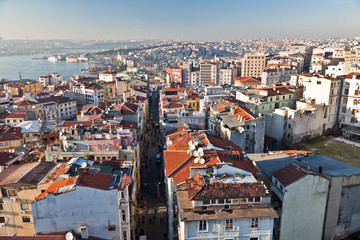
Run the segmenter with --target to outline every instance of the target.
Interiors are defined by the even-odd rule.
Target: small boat
[[[56,62],[57,61],[57,57],[53,56],[49,56],[51,57],[48,57],[48,61],[51,62]]]

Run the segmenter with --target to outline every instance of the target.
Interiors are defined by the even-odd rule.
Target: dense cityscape
[[[339,38],[326,40],[296,39],[244,39],[229,41],[138,41],[115,48],[81,52],[60,50],[50,52],[32,61],[74,64],[85,62],[89,68],[80,70],[85,74],[64,78],[61,73],[44,73],[31,79],[22,79],[20,68],[17,80],[0,77],[0,125],[0,184],[1,192],[0,215],[0,239],[189,239],[356,239],[360,230],[360,162],[360,107],[360,38]],[[11,48],[8,41],[0,46],[6,51],[18,54],[22,47]],[[28,45],[38,44],[28,39]],[[57,42],[47,41],[50,47]]]

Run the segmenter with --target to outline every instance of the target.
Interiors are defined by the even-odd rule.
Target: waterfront
[[[64,76],[64,79],[67,80],[72,76],[76,74],[81,75],[88,75],[81,72],[81,69],[90,67],[87,62],[79,63],[71,63],[63,61],[54,62],[50,62],[46,59],[32,59],[35,58],[40,58],[48,55],[40,54],[35,55],[21,56],[6,56],[0,57],[0,79],[19,80],[19,70],[21,71],[21,75],[22,79],[33,79],[38,80],[38,76],[45,75],[55,72]]]

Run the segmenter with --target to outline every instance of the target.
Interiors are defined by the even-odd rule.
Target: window
[[[225,200],[226,199],[218,199],[218,204],[224,204]]]
[[[251,227],[254,228],[258,227],[258,218],[252,218],[251,221]]]
[[[211,199],[210,202],[211,205],[213,205],[217,204],[216,199]]]
[[[358,101],[355,99],[354,98],[353,105],[357,105]]]
[[[207,231],[207,221],[206,220],[203,220],[199,221],[198,231]]]
[[[3,210],[3,204],[0,204],[0,210]]]
[[[342,113],[346,113],[346,107],[342,107]]]
[[[225,230],[233,230],[233,219],[226,219],[225,222]]]
[[[22,218],[23,223],[30,223],[30,217],[24,216]]]
[[[257,237],[252,237],[248,240],[259,240],[259,238]]]
[[[210,200],[203,200],[203,205],[210,205]]]
[[[28,210],[29,208],[28,204],[24,203],[20,204],[21,206],[21,210]]]
[[[125,222],[126,222],[126,215],[125,210],[122,210],[122,221]]]
[[[231,199],[226,199],[225,202],[231,204]]]
[[[123,240],[127,240],[127,231],[123,231]]]
[[[249,203],[254,202],[253,198],[248,198],[247,200]]]
[[[240,203],[246,203],[246,201],[247,203],[246,198],[240,198]]]
[[[17,196],[17,191],[15,190],[8,190],[8,196]]]
[[[261,198],[259,197],[255,197],[255,202],[261,202]]]
[[[232,204],[239,204],[239,199],[238,198],[234,198],[233,200],[232,198]]]
[[[0,223],[5,223],[5,217],[0,217]]]

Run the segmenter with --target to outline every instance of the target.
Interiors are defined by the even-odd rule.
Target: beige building
[[[59,165],[52,162],[31,162],[31,163],[12,165],[0,173],[1,202],[0,205],[0,236],[11,236],[15,235],[22,236],[31,236],[35,234],[34,225],[32,214],[31,203],[40,193],[48,188],[53,181],[52,180],[56,174],[54,174],[54,170],[56,170]]]
[[[242,66],[241,71],[242,69],[241,76],[243,77],[247,76],[254,77],[261,77],[262,75],[262,73],[265,68],[265,55],[261,53],[257,54],[249,55],[245,55],[242,61]]]

